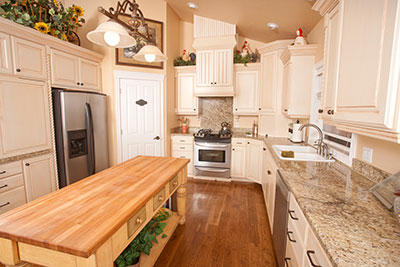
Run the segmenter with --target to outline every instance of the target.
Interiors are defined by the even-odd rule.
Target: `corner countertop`
[[[286,138],[262,138],[273,156],[285,182],[294,196],[307,219],[314,233],[330,258],[334,266],[342,267],[367,266],[400,266],[400,224],[396,219],[368,190],[376,184],[354,171],[339,162],[329,163],[288,161],[280,160],[272,149],[272,145],[292,145]]]

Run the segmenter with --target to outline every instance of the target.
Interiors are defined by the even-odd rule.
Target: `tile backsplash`
[[[199,98],[200,112],[200,128],[209,128],[214,132],[218,132],[221,128],[221,122],[228,122],[233,127],[233,97],[219,97],[211,98],[205,97],[207,98]]]

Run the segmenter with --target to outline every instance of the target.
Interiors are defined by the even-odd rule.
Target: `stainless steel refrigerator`
[[[59,184],[61,188],[73,183],[109,167],[108,154],[107,122],[106,103],[106,95],[98,93],[68,90],[64,89],[52,88],[55,133],[56,139],[56,149],[58,168]]]

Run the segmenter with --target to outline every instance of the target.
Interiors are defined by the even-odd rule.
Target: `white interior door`
[[[127,78],[125,77],[118,79],[120,95],[120,152],[120,161],[125,161],[138,155],[163,156],[162,119],[162,81],[155,79]]]

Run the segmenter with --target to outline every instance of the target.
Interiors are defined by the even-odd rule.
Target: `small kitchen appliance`
[[[299,131],[299,128],[304,124],[299,123],[298,119],[296,123],[291,123],[289,124],[288,133],[288,139],[292,142],[296,143],[300,143],[303,142],[303,138],[304,134],[303,131]]]
[[[219,132],[219,136],[222,138],[229,138],[231,137],[231,133],[230,126],[228,122],[222,122],[221,125],[221,130]]]

